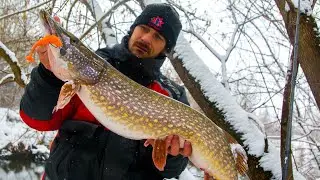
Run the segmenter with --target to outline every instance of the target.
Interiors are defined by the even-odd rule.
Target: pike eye
[[[75,39],[71,38],[71,43],[76,44],[78,44],[79,40],[77,39]]]
[[[60,48],[60,55],[64,56],[65,54],[66,56],[66,52],[67,53],[65,48]]]

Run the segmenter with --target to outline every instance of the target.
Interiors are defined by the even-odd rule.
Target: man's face
[[[166,41],[164,37],[151,27],[144,25],[140,25],[136,26],[129,40],[128,47],[131,53],[133,54],[139,58],[152,58],[157,57],[162,51],[163,53],[166,43]]]

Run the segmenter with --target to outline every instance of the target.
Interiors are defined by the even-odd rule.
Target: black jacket
[[[183,171],[187,164],[188,159],[179,155],[174,157],[169,155],[166,164],[165,170],[161,172],[157,170],[153,164],[151,156],[152,151],[151,147],[146,148],[143,146],[144,140],[139,141],[127,139],[105,129],[101,125],[67,118],[58,128],[59,132],[58,136],[54,139],[49,158],[46,163],[45,169],[46,177],[53,180],[68,179],[80,180],[84,179],[133,180],[155,180],[176,177]],[[127,41],[128,37],[124,37],[122,43],[110,48],[98,49],[97,54],[104,58],[115,67],[130,78],[142,85],[147,86],[156,81],[160,83],[162,87],[166,89],[173,98],[182,102],[188,104],[184,89],[168,79],[160,73],[160,69],[165,57],[161,56],[155,59],[148,59],[141,60],[132,55],[127,49]],[[41,63],[39,66],[33,69],[30,82],[27,86],[20,105],[22,117],[25,121],[29,118],[35,120],[38,124],[46,123],[46,120],[52,119],[52,110],[56,103],[63,82],[56,78],[50,71],[46,70]],[[37,129],[38,125],[32,125],[32,127]]]

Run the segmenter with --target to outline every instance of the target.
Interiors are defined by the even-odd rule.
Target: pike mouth
[[[59,37],[62,42],[63,46],[61,47],[65,50],[69,48],[71,44],[70,45],[70,40],[76,38],[74,38],[70,35],[61,27],[59,23],[54,20],[45,10],[40,10],[39,14],[40,20],[44,29],[44,32],[48,35],[54,35],[58,37]]]
[[[46,11],[45,10],[41,10],[39,14],[40,14],[39,17],[40,15],[40,20],[44,28],[44,31],[47,33],[45,34],[56,35],[56,33],[54,29],[54,27],[53,29],[51,23],[49,23],[49,21],[53,21],[48,15]]]

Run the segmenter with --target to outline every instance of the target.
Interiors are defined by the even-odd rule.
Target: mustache
[[[139,40],[141,41],[135,41],[133,45],[138,47],[142,49],[148,53],[149,55],[151,51],[151,48],[149,44],[145,43],[146,42]]]

